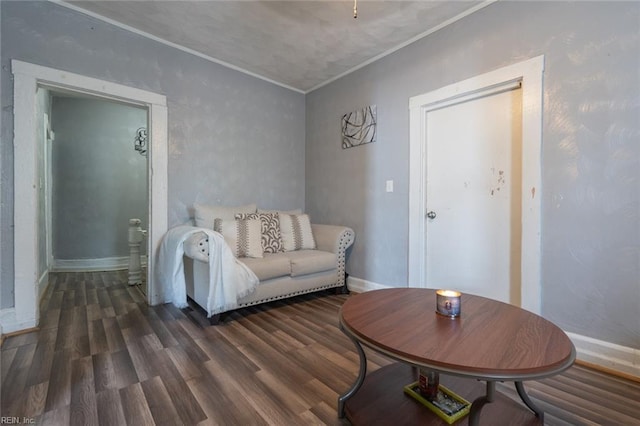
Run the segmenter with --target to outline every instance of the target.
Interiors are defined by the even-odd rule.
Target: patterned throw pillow
[[[316,244],[312,230],[309,216],[305,214],[296,215],[280,214],[280,228],[285,251],[292,251],[304,249],[316,249]]]
[[[251,213],[247,214],[236,214],[236,219],[259,219],[261,222],[262,246],[264,253],[276,253],[284,251],[281,235],[279,217],[278,213]]]
[[[225,241],[229,246],[234,254],[238,258],[242,257],[263,258],[263,253],[261,239],[261,222],[257,219],[249,219],[223,220],[218,218],[214,220],[213,230],[223,235]]]

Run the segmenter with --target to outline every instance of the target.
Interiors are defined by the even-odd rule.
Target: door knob
[[[431,219],[435,219],[436,217],[436,213],[434,211],[430,211],[426,214],[427,218]]]

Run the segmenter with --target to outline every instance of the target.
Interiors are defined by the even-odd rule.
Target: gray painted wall
[[[103,100],[54,96],[52,104],[52,128],[56,136],[53,146],[52,164],[53,186],[53,255],[55,260],[100,259],[129,256],[128,224],[129,218],[140,218],[142,229],[147,229],[148,211],[147,157],[140,155],[133,147],[137,128],[147,127],[147,109]],[[146,253],[146,246],[142,246],[142,254]]]
[[[306,209],[317,222],[348,224],[356,230],[356,241],[346,270],[353,276],[381,284],[400,287],[407,285],[408,224],[409,98],[519,61],[545,54],[542,172],[542,314],[568,331],[633,348],[640,348],[640,133],[640,2],[498,2],[381,60],[307,95]],[[376,103],[378,115],[378,142],[342,151],[340,143],[340,118],[345,112]],[[395,193],[384,193],[386,179],[395,180]]]
[[[232,205],[255,202],[261,207],[290,209],[304,206],[305,100],[303,95],[229,69],[131,33],[49,2],[4,2],[0,3],[1,35],[1,60],[2,144],[0,148],[1,221],[0,236],[0,264],[1,308],[11,307],[13,303],[13,135],[11,58],[106,80],[162,94],[167,96],[169,124],[169,151],[168,178],[169,226],[187,221],[193,202]]]

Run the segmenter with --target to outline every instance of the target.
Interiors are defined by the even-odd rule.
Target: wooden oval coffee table
[[[469,418],[469,425],[478,424],[480,412],[485,404],[495,399],[495,381],[513,381],[522,401],[542,420],[544,414],[530,399],[523,388],[522,381],[545,378],[559,373],[570,367],[575,359],[575,348],[565,333],[546,319],[515,306],[478,296],[463,294],[461,316],[454,319],[435,314],[436,301],[435,290],[411,288],[395,288],[367,292],[350,297],[342,306],[339,317],[341,328],[354,342],[360,356],[360,370],[355,384],[338,399],[338,416],[344,417],[346,404],[359,390],[365,380],[367,359],[361,345],[366,346],[384,355],[412,366],[431,369],[444,374],[486,381],[486,393],[473,401]],[[389,407],[393,419],[399,414]],[[403,392],[401,389],[388,389],[388,392]],[[397,368],[392,365],[383,368]]]

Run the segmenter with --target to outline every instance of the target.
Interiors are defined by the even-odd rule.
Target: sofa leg
[[[213,326],[214,325],[218,325],[221,319],[222,314],[220,313],[213,315],[210,317],[209,318],[209,324]]]
[[[350,292],[346,284],[346,282],[344,285],[340,287],[336,287],[335,292],[338,295],[343,294],[347,294],[347,296]]]
[[[343,286],[339,287],[336,287],[336,294],[346,294],[348,295],[350,293],[348,288],[347,281],[349,274],[345,272],[345,277]]]

